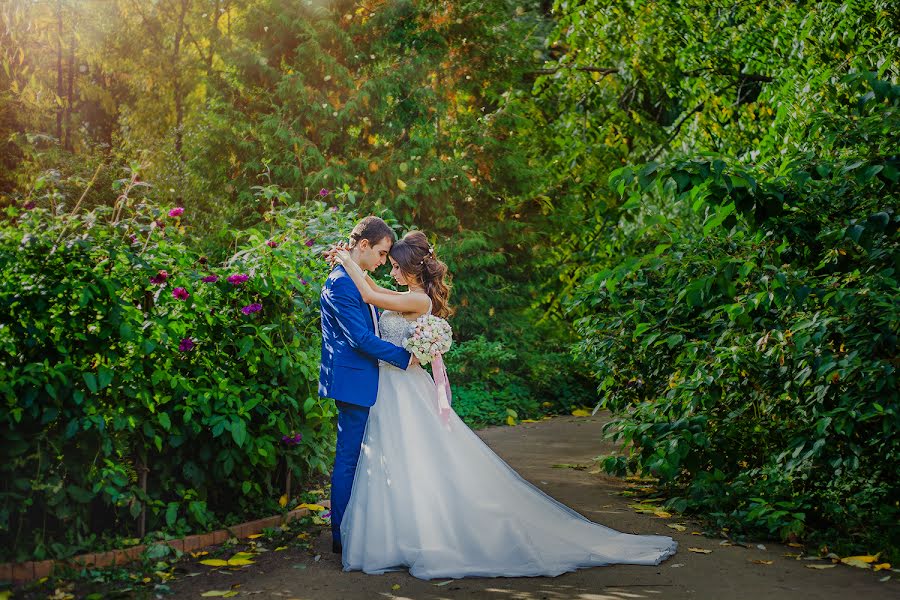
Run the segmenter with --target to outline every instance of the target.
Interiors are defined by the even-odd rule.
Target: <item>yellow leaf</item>
[[[788,543],[787,545],[790,547],[799,548],[803,548],[803,545],[798,543]]]
[[[396,181],[397,186],[401,191],[405,191],[407,187],[407,184],[402,180],[398,178]]]
[[[654,511],[653,514],[658,517],[663,518],[670,518],[672,515],[670,513],[663,511]]]
[[[507,425],[511,426],[515,426],[516,425],[516,421],[514,417],[510,416],[508,416],[506,420]]]
[[[808,564],[804,567],[808,568],[820,570],[833,568],[837,565],[833,564]]]
[[[152,579],[148,577],[144,577],[142,580],[143,583],[149,583],[151,580]]]
[[[280,546],[275,548],[275,551],[282,551],[287,549],[289,547],[287,546]]]
[[[11,592],[7,590],[8,591],[4,591],[0,592],[0,600],[8,600],[11,596]]]
[[[391,589],[395,591],[400,589],[402,587],[398,584],[394,584]]]
[[[248,539],[257,539],[264,536],[262,535],[264,534],[252,534],[247,536]]]
[[[863,563],[867,564],[876,562],[878,557],[877,556],[863,555],[854,556],[842,558],[840,562],[850,561],[858,563]]]
[[[318,504],[310,504],[304,503],[297,506],[294,510],[297,510],[305,508],[311,511],[323,511],[327,509],[323,506]]]
[[[865,560],[874,557],[864,557],[858,556],[856,557],[848,557],[840,559],[840,562],[849,566],[866,569],[870,568],[870,563],[875,561]]]
[[[529,419],[525,419],[520,422],[522,423],[534,423],[538,422],[537,420]]]
[[[254,553],[246,552],[239,552],[234,555],[228,560],[241,559],[249,559],[254,557],[255,555]]]
[[[874,570],[875,571],[886,570],[891,568],[891,564],[889,563],[880,563],[882,564],[877,564],[873,566]]]
[[[686,530],[686,527],[682,525],[678,524],[668,524],[667,526],[677,531],[682,532]]]
[[[368,166],[370,172],[373,173],[377,172],[379,170],[379,166],[375,161],[371,161],[373,162],[370,162],[369,167]]]
[[[200,551],[198,552],[191,552],[190,555],[195,558],[196,558],[210,554],[206,551]]]
[[[693,531],[692,530],[691,535],[701,536],[702,534],[702,533],[697,531]]]
[[[237,596],[239,592],[235,590],[232,590],[228,592],[224,594],[223,593],[223,597],[232,597]]]
[[[281,507],[285,507],[287,505],[288,501],[288,497],[285,493],[285,495],[282,495],[279,499],[279,504]]]
[[[233,590],[211,590],[201,594],[201,597],[226,597],[226,594],[228,594]]]
[[[705,549],[693,547],[689,547],[688,550],[695,553],[706,554],[712,553],[712,550]]]
[[[211,566],[224,566],[228,565],[228,561],[221,559],[207,559],[200,561],[200,564]]]
[[[754,559],[749,561],[754,564],[765,565],[769,565],[773,564],[774,561],[770,560],[766,560]]]
[[[244,566],[254,564],[254,561],[248,559],[242,558],[236,559],[229,559],[227,562],[228,566]]]
[[[582,409],[577,409],[572,412],[573,417],[574,416],[579,417],[586,417],[590,416],[590,412],[586,410]]]

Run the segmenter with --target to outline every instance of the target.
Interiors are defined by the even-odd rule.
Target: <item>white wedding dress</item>
[[[448,424],[438,416],[435,385],[429,373],[418,365],[405,371],[381,362],[377,400],[370,413],[350,499],[340,527],[345,571],[360,570],[373,575],[406,568],[417,578],[553,576],[585,567],[615,564],[656,565],[676,552],[677,544],[671,537],[622,533],[593,522],[555,500],[518,475],[451,411]],[[412,324],[399,313],[386,311],[379,321],[382,338],[399,346],[409,333]]]

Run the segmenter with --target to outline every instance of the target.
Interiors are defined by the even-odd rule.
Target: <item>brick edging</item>
[[[149,545],[137,545],[132,547],[97,553],[88,553],[61,560],[30,561],[22,563],[0,563],[0,581],[9,581],[19,584],[49,576],[56,565],[76,567],[106,567],[123,565],[138,559]],[[265,529],[282,525],[310,514],[309,508],[301,508],[287,513],[247,522],[204,534],[193,535],[178,539],[164,540],[150,545],[165,544],[180,552],[187,553],[204,547],[221,544],[231,537],[241,539],[260,532]],[[324,500],[320,504],[330,509],[330,501]]]

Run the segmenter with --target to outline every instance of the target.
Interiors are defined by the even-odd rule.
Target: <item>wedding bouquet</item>
[[[452,344],[452,330],[447,320],[431,315],[422,315],[413,324],[413,332],[403,343],[404,347],[417,358],[422,365],[432,362],[434,358],[448,351]]]
[[[452,397],[447,373],[442,358],[442,354],[448,351],[452,344],[452,329],[446,320],[429,314],[419,317],[412,325],[413,329],[412,334],[403,342],[403,346],[417,358],[422,365],[432,363],[432,370],[437,392],[438,411],[445,424],[449,422],[450,404]]]

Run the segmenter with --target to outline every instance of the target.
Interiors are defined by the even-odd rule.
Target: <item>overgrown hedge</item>
[[[175,534],[235,521],[241,516],[276,510],[290,472],[294,483],[314,472],[326,473],[333,444],[332,403],[317,398],[319,353],[318,294],[327,269],[319,254],[324,245],[347,235],[352,224],[351,211],[331,209],[322,200],[284,208],[285,196],[270,188],[257,189],[268,230],[248,230],[235,237],[233,256],[223,264],[213,264],[192,251],[190,207],[179,217],[123,194],[115,208],[101,207],[85,214],[61,215],[23,203],[9,207],[0,225],[0,389],[0,560],[59,557],[103,547],[109,537],[137,537],[144,510],[145,531]],[[124,192],[135,187],[134,180],[119,182]]]
[[[609,431],[629,448],[628,455],[609,457],[605,466],[615,474],[634,470],[657,476],[672,496],[669,506],[698,513],[734,530],[822,542],[842,551],[884,552],[881,559],[894,563],[900,556],[900,399],[897,376],[900,306],[898,302],[900,166],[900,87],[863,72],[837,80],[821,98],[825,109],[773,136],[797,141],[751,163],[711,156],[620,169],[611,176],[611,185],[628,198],[616,228],[610,232],[609,258],[584,284],[570,308],[580,313],[581,355],[593,364],[605,406],[616,415]]]

